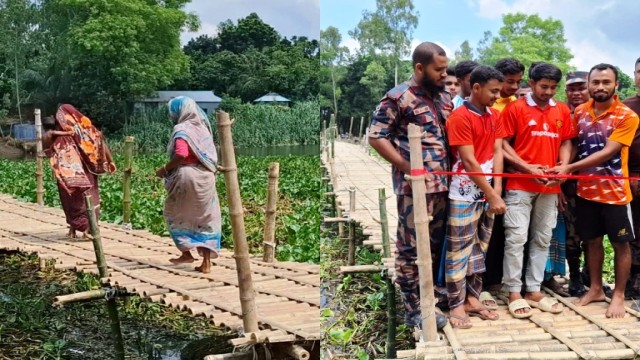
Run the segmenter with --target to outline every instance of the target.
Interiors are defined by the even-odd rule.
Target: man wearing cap
[[[632,264],[630,277],[626,289],[626,296],[636,299],[640,299],[640,240],[637,235],[640,231],[640,192],[637,179],[630,182],[632,191],[633,199],[631,203],[632,216],[634,224],[634,229],[637,239],[631,243],[632,253]],[[629,150],[629,176],[640,176],[640,129],[636,131],[632,144]],[[623,101],[624,104],[640,116],[640,57],[635,62],[634,76],[635,84],[638,90],[637,95],[628,98]]]

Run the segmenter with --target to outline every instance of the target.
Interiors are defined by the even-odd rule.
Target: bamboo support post
[[[341,239],[345,238],[344,237],[344,223],[342,222],[338,222],[338,237]],[[343,212],[341,207],[336,204],[335,207],[336,211],[336,215],[339,219],[343,217]],[[333,202],[337,202],[336,197],[335,195],[333,198]]]
[[[53,307],[60,307],[67,303],[74,302],[104,298],[106,293],[105,289],[100,289],[96,290],[92,290],[76,293],[65,295],[59,295],[53,298]]]
[[[254,332],[258,331],[257,311],[255,301],[255,292],[253,286],[248,247],[246,238],[243,209],[238,180],[237,167],[231,129],[232,122],[229,117],[229,114],[223,111],[219,111],[216,115],[222,151],[222,161],[227,171],[224,172],[224,177],[227,190],[227,197],[229,205],[229,212],[231,219],[232,231],[234,246],[234,256],[236,263],[240,302],[242,311],[243,329],[245,333]]]
[[[355,211],[356,205],[356,187],[349,187],[349,230],[348,234],[349,239],[348,258],[348,265],[355,265],[355,259],[356,245],[355,241],[356,233],[356,225],[353,219],[353,215]]]
[[[276,219],[276,207],[278,196],[279,163],[275,162],[269,164],[268,177],[268,188],[267,203],[265,224],[264,231],[264,239],[263,262],[273,262],[275,255],[275,248],[276,244],[275,241]]]
[[[99,274],[100,278],[105,278],[109,276],[107,269],[107,265],[101,241],[100,232],[91,195],[85,193],[84,197],[88,215],[94,250],[96,257]],[[114,342],[115,352],[115,359],[120,360],[124,360],[125,356],[124,346],[117,307],[116,300],[112,298],[107,300],[107,308],[110,320],[111,329]]]
[[[353,138],[352,133],[353,124],[354,120],[354,119],[353,115],[350,119],[349,131],[348,135],[348,139],[351,140]]]
[[[363,129],[364,121],[364,117],[361,117],[360,122],[359,130],[358,135],[358,141],[361,142],[362,142]]]
[[[395,287],[389,273],[385,275],[387,303],[387,334],[385,354],[387,358],[392,359],[397,356],[396,349],[396,310]],[[383,254],[385,258],[390,257],[389,233],[386,206],[386,199],[385,188],[378,188],[379,202],[380,222],[382,234]]]
[[[335,116],[336,115],[332,114],[330,120],[330,125],[329,125],[331,130],[330,133],[330,142],[331,148],[330,146],[331,159],[335,158],[335,141],[337,134],[336,121]]]
[[[413,176],[411,179],[413,194],[413,201],[414,219],[416,234],[416,243],[418,258],[416,262],[418,268],[419,278],[420,307],[422,319],[422,329],[424,341],[434,341],[438,339],[435,315],[435,306],[433,282],[429,227],[429,216],[427,212],[426,193],[426,188],[424,176]],[[422,132],[420,127],[414,124],[409,124],[410,160],[412,172],[424,172],[424,167],[421,144]]]
[[[134,141],[134,137],[128,136],[125,138],[124,153],[123,190],[123,224],[126,229],[131,229],[131,187],[132,165],[133,149]]]
[[[36,139],[36,179],[37,183],[36,196],[36,201],[38,205],[44,205],[44,193],[43,178],[44,174],[43,165],[43,155],[42,132],[42,128],[41,113],[40,109],[35,109],[34,112],[35,117]]]

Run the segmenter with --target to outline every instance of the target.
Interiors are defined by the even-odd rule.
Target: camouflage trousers
[[[396,282],[400,288],[405,310],[405,323],[412,328],[420,323],[420,311],[419,290],[416,243],[416,236],[414,220],[413,201],[412,195],[397,195],[398,219],[395,268],[396,272]],[[429,222],[430,244],[432,263],[432,272],[434,279],[434,287],[437,303],[447,302],[445,283],[440,286],[435,285],[440,266],[446,228],[446,224],[448,196],[448,192],[440,192],[426,195],[428,214],[434,218]]]

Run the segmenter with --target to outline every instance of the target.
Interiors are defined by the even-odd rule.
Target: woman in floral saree
[[[182,253],[180,257],[169,260],[174,263],[190,263],[195,260],[189,250],[196,248],[203,258],[203,263],[195,269],[206,274],[210,272],[210,259],[218,256],[221,238],[221,213],[216,188],[216,177],[217,153],[213,141],[210,123],[206,115],[193,99],[181,96],[173,99],[168,103],[170,116],[175,125],[168,146],[168,153],[170,161],[156,171],[157,176],[164,178],[165,186],[168,193],[164,207],[164,216],[175,244]]]
[[[63,104],[58,109],[52,124],[45,121],[53,130],[47,131],[43,136],[43,147],[50,158],[50,162],[57,182],[61,204],[64,211],[69,228],[68,236],[76,239],[76,231],[83,232],[86,239],[89,228],[89,224],[84,196],[85,193],[91,195],[93,203],[96,208],[96,216],[99,220],[100,211],[99,210],[100,200],[98,182],[98,175],[115,172],[116,168],[108,147],[101,132],[93,126],[91,120],[78,111],[73,105]]]

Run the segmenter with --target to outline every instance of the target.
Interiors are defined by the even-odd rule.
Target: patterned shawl
[[[56,177],[63,189],[70,194],[76,191],[83,192],[92,186],[85,171],[98,175],[108,172],[113,173],[116,169],[109,150],[101,132],[94,127],[90,119],[85,116],[70,104],[62,104],[56,114],[56,129],[62,131],[74,131],[73,136],[57,136],[51,148],[51,156],[50,161]]]
[[[213,140],[211,126],[208,117],[192,98],[180,96],[170,100],[168,104],[170,116],[175,124],[167,150],[170,158],[174,156],[174,145],[176,139],[181,138],[185,140],[195,155],[203,165],[211,171],[215,173],[218,160],[217,153]]]

